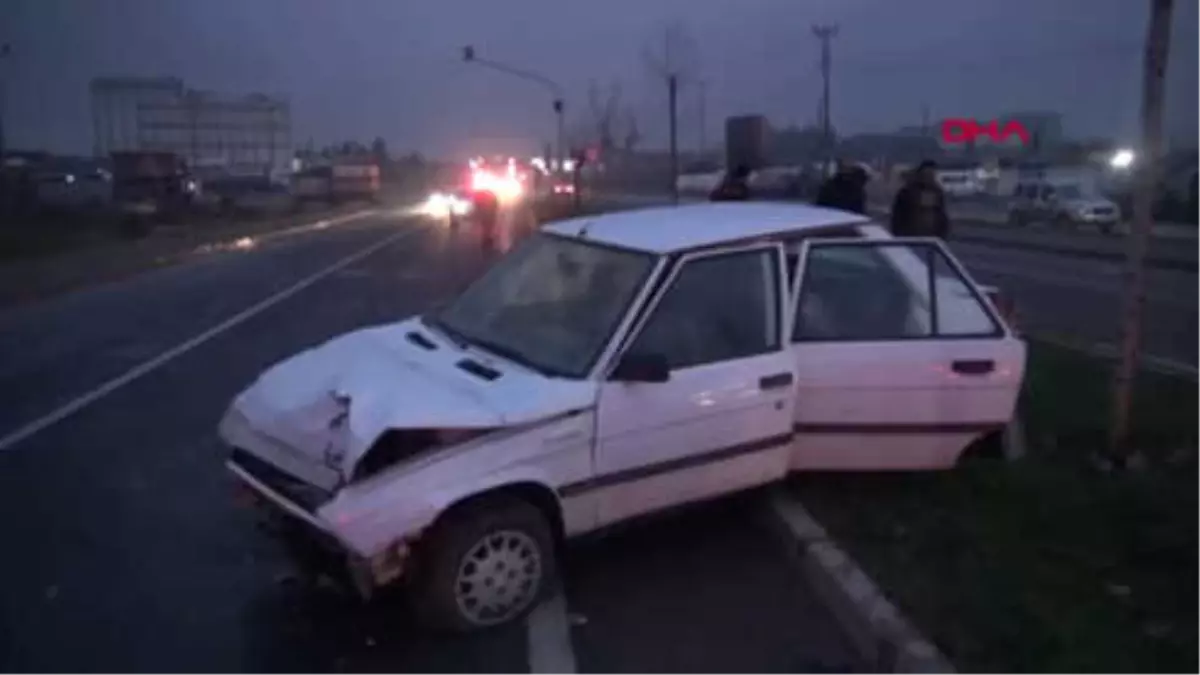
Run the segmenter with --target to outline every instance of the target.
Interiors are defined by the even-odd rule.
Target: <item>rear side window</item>
[[[866,244],[813,244],[804,265],[793,328],[793,341],[880,341],[946,337],[987,337],[1003,334],[1000,325],[995,321],[969,283],[952,264],[941,249],[931,244],[872,242]]]

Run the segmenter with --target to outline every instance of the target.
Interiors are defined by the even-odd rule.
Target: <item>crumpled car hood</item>
[[[344,475],[386,430],[411,428],[442,429],[492,428],[530,423],[594,405],[597,389],[593,381],[550,378],[476,352],[450,345],[416,319],[348,333],[273,365],[235,399],[232,405],[254,429],[328,466],[331,450]],[[455,364],[467,357],[502,372],[491,382],[462,370]],[[346,397],[348,414],[341,431],[331,430],[331,423],[343,410],[334,397]],[[407,340],[408,332],[418,332],[439,346],[430,351]]]

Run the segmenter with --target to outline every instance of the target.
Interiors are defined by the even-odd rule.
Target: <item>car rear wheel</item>
[[[552,584],[556,569],[554,540],[546,520],[534,506],[515,498],[485,499],[448,515],[435,528],[422,553],[414,591],[414,602],[423,622],[432,627],[461,632],[483,629],[509,622],[523,616]]]

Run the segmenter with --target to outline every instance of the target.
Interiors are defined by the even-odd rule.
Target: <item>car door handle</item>
[[[994,371],[995,367],[995,361],[988,359],[980,360],[957,360],[952,362],[951,367],[954,372],[965,375],[985,375]]]
[[[793,381],[793,375],[789,372],[786,372],[762,377],[759,381],[759,386],[761,390],[768,390],[786,387],[791,385]]]

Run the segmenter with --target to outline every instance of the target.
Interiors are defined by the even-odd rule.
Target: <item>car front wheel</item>
[[[433,627],[463,632],[496,626],[523,616],[553,583],[556,567],[554,540],[545,518],[533,505],[516,498],[487,498],[446,515],[434,529],[423,550],[414,590],[415,604],[422,621]]]

